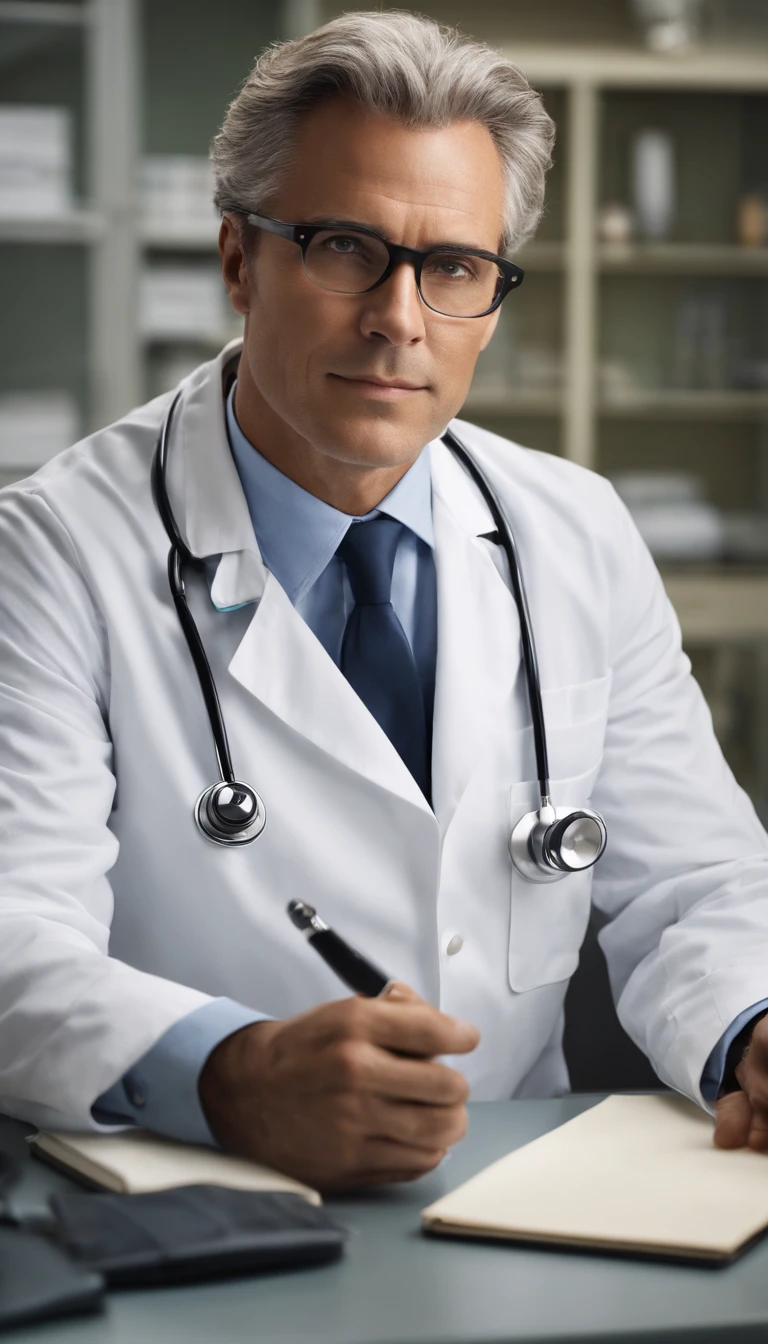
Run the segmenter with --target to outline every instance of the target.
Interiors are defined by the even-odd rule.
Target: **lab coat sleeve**
[[[108,651],[104,628],[78,564],[77,553],[63,525],[35,489],[33,481],[0,492],[0,980],[0,1110],[43,1125],[94,1127],[91,1105],[178,1020],[210,1000],[207,994],[138,970],[107,955],[113,900],[107,875],[116,858],[117,842],[108,825],[115,785],[108,727]]]
[[[768,1011],[768,998],[752,1005],[736,1018],[723,1035],[707,1061],[702,1075],[701,1088],[703,1097],[709,1102],[717,1099],[723,1082],[728,1051],[736,1036],[750,1023]]]
[[[227,1037],[251,1024],[268,1019],[266,1015],[222,996],[201,1006],[170,1027],[148,1052],[93,1104],[92,1113],[95,1120],[104,1124],[136,1125],[184,1142],[217,1146],[201,1105],[198,1089],[199,1076],[210,1054]]]
[[[742,1013],[768,996],[768,839],[750,802],[726,764],[714,734],[710,714],[682,649],[679,625],[654,564],[626,510],[611,492],[615,521],[608,561],[610,657],[613,675],[603,760],[592,798],[608,822],[608,849],[595,870],[593,898],[612,921],[600,932],[620,1021],[666,1083],[704,1105],[700,1084],[707,1061],[721,1037]]]

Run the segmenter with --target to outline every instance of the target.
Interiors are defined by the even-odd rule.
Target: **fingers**
[[[411,987],[404,982],[396,981],[391,981],[379,997],[379,1001],[385,999],[421,1003],[426,1002]]]
[[[362,1153],[359,1174],[360,1184],[375,1183],[391,1179],[406,1180],[416,1179],[438,1165],[445,1155],[445,1150],[441,1148],[430,1149],[410,1147],[387,1138],[371,1138],[366,1144]]]
[[[465,1054],[475,1049],[480,1039],[480,1033],[474,1025],[448,1016],[426,1003],[395,1000],[388,996],[383,999],[368,1001],[365,1007],[371,1012],[368,1036],[373,1042],[384,1049],[428,1058],[445,1054]]]
[[[752,1123],[752,1107],[746,1094],[741,1091],[735,1091],[725,1095],[715,1103],[716,1113],[716,1124],[714,1138],[716,1146],[726,1149],[734,1149],[746,1146]]]
[[[465,1137],[467,1130],[467,1114],[464,1107],[436,1107],[398,1103],[379,1098],[372,1119],[375,1137],[392,1140],[411,1148],[428,1152],[446,1151]]]
[[[747,1142],[747,1146],[751,1149],[762,1152],[768,1152],[768,1113],[753,1106],[751,1120]]]
[[[380,1096],[388,1099],[440,1106],[463,1105],[468,1099],[469,1087],[463,1075],[445,1065],[433,1060],[398,1057],[368,1041],[352,1039],[338,1044],[332,1052],[327,1062],[327,1080],[335,1090],[342,1089]]]

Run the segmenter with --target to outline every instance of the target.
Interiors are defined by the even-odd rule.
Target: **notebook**
[[[297,1193],[316,1206],[322,1203],[320,1194],[302,1183],[267,1167],[203,1146],[188,1145],[138,1130],[111,1135],[70,1133],[59,1131],[40,1132],[29,1141],[34,1154],[88,1184],[119,1193],[141,1193],[195,1184],[209,1184],[244,1190]]]
[[[768,1155],[746,1150],[721,1150],[714,1147],[712,1117],[680,1096],[644,1096],[614,1095],[550,1133],[509,1154],[422,1211],[422,1228],[432,1233],[483,1237],[719,1263],[730,1261],[768,1226]]]

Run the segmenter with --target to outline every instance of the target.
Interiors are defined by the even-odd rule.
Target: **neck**
[[[319,450],[284,421],[265,400],[250,377],[245,361],[240,361],[234,407],[238,425],[249,442],[275,467],[304,489],[343,513],[360,517],[375,508],[395,486],[413,463],[409,462],[391,467],[378,467],[341,460]]]

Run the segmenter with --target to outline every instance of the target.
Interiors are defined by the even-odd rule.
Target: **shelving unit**
[[[544,16],[522,0],[476,0],[470,20],[457,0],[435,0],[419,9],[494,41],[528,73],[558,125],[558,145],[542,227],[518,259],[529,274],[519,294],[506,303],[514,346],[557,350],[558,381],[517,376],[503,385],[479,377],[462,413],[532,447],[557,452],[590,468],[609,471],[665,461],[681,470],[704,462],[716,503],[768,506],[768,388],[652,386],[648,381],[610,397],[598,376],[606,343],[656,355],[652,326],[685,285],[730,286],[743,310],[768,298],[768,247],[745,249],[732,242],[726,226],[741,165],[740,118],[749,114],[758,158],[768,177],[768,64],[768,48],[706,49],[678,57],[651,55],[634,38],[622,4],[585,0],[576,17],[570,0],[547,0],[561,32],[574,38],[557,46],[532,38]],[[188,0],[181,25],[176,0],[83,0],[79,3],[0,0],[0,35],[26,33],[31,54],[0,85],[3,102],[67,101],[77,117],[78,204],[56,219],[0,219],[0,282],[20,311],[0,339],[0,387],[34,387],[57,371],[79,397],[84,430],[109,422],[154,392],[160,344],[141,338],[138,317],[139,278],[146,264],[210,265],[216,255],[216,221],[164,224],[142,219],[136,195],[140,154],[203,154],[227,104],[258,50],[275,37],[306,32],[342,10],[335,0],[279,0],[254,6],[251,0],[221,0],[214,23],[207,0]],[[686,231],[667,242],[609,246],[597,240],[598,205],[613,195],[621,173],[622,135],[640,119],[663,124],[668,116],[685,140],[694,125],[707,126],[707,148],[685,169]],[[689,645],[726,647],[768,641],[768,572],[717,568],[666,574]],[[222,333],[211,332],[210,341],[189,346],[190,361],[212,353]],[[706,168],[706,210],[691,210]],[[754,330],[768,330],[760,308]],[[760,786],[768,798],[768,766]],[[669,341],[668,321],[657,342]],[[625,315],[637,295],[638,312]]]
[[[11,34],[22,49],[10,78],[0,80],[3,103],[67,103],[76,115],[76,175],[82,185],[83,204],[56,217],[0,218],[1,265],[6,275],[28,267],[27,306],[14,311],[14,330],[3,329],[3,389],[34,388],[35,348],[41,341],[39,314],[54,307],[60,282],[53,275],[54,295],[43,286],[35,293],[36,273],[22,249],[47,245],[84,250],[87,293],[76,314],[69,305],[68,276],[61,274],[61,311],[48,321],[51,346],[62,346],[63,381],[76,391],[84,429],[106,422],[138,396],[140,389],[133,336],[136,260],[133,192],[134,139],[137,116],[135,8],[129,0],[83,0],[79,3],[46,3],[42,0],[0,0],[0,33]],[[60,35],[70,34],[61,60],[54,50]],[[12,59],[14,43],[7,42],[4,65]],[[73,344],[78,346],[78,369],[74,367]]]

